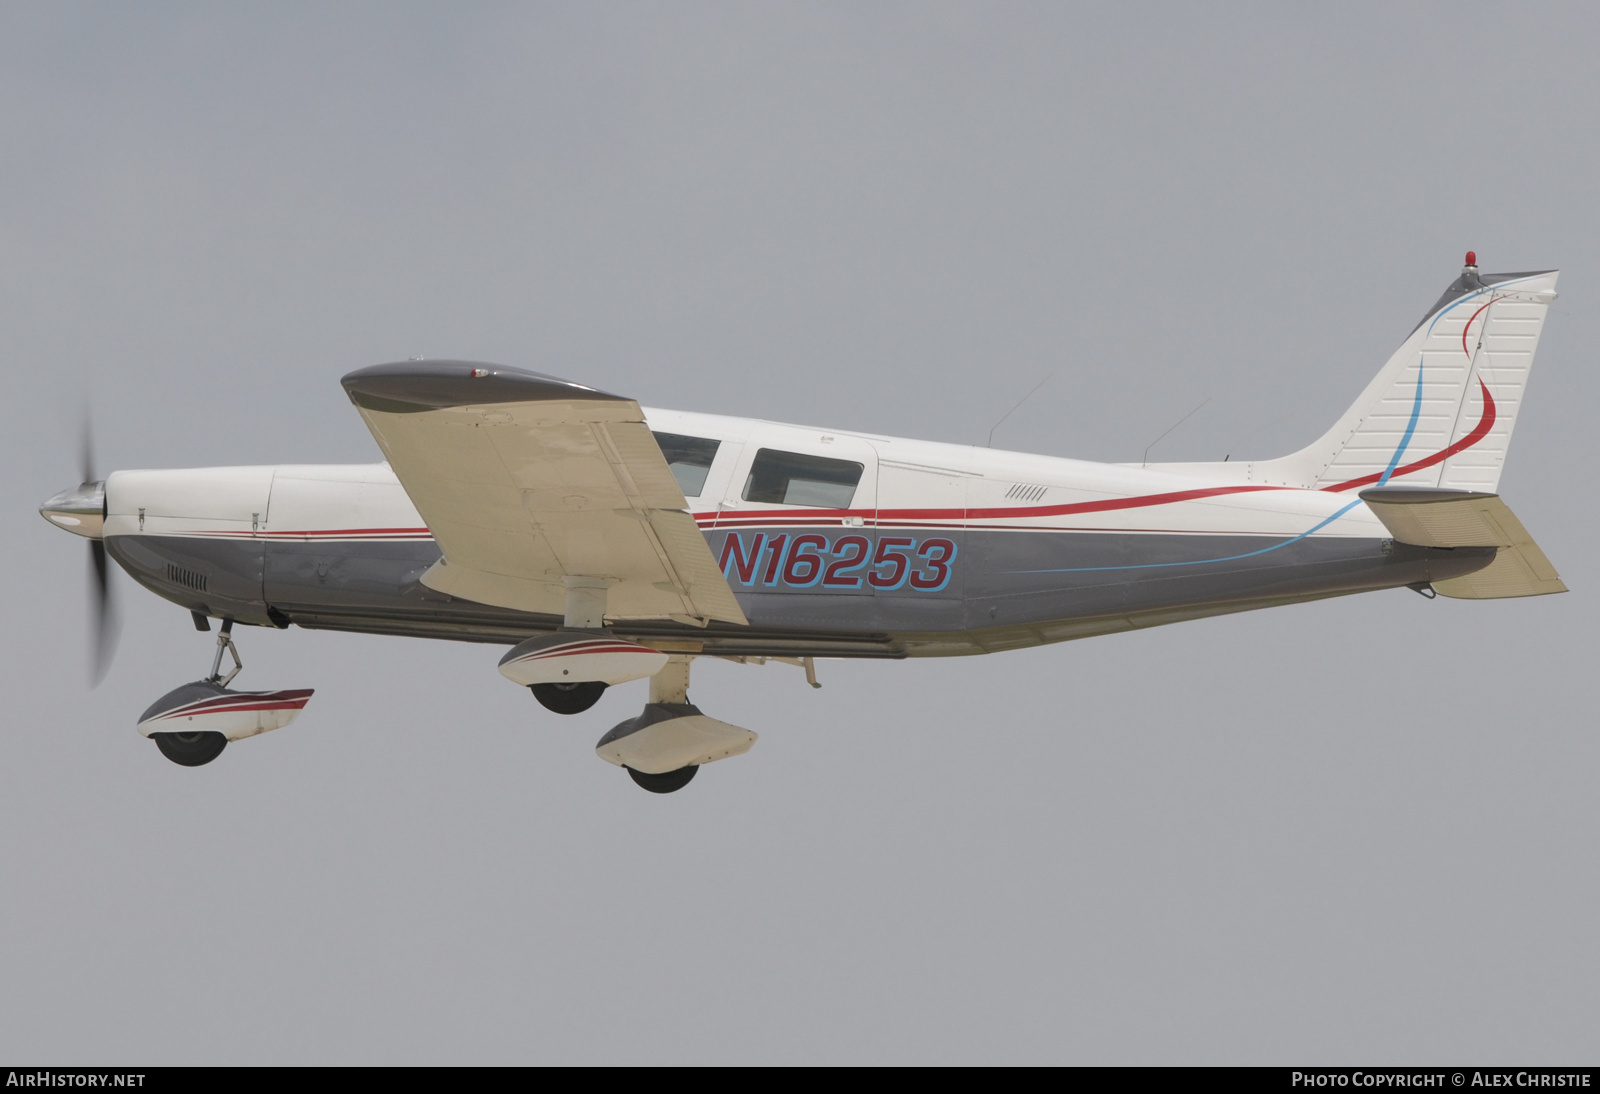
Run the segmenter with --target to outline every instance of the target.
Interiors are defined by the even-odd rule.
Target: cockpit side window
[[[742,494],[745,501],[844,509],[849,507],[863,472],[862,463],[761,448],[755,457]]]
[[[655,437],[680,488],[686,498],[698,497],[703,491],[707,477],[721,442],[717,440],[654,431]]]

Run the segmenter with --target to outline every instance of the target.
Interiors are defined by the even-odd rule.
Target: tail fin
[[[1465,269],[1335,426],[1313,444],[1287,457],[1251,463],[1245,473],[1249,480],[1333,491],[1394,484],[1495,492],[1549,303],[1555,298],[1556,271],[1480,275],[1470,251]]]

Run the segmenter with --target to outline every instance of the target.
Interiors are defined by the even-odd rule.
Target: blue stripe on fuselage
[[[1035,574],[1134,570],[1202,565],[1239,560],[1258,556],[1287,547],[1312,535],[1341,517],[1363,502],[1358,498],[1306,531],[1274,545],[1241,554],[1208,559],[1159,563],[1132,564],[1125,566],[1078,567],[1017,571],[1006,571],[1013,574]]]

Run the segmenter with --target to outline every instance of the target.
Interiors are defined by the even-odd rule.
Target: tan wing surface
[[[562,616],[566,597],[565,579],[593,579],[606,585],[606,616],[615,619],[669,618],[702,625],[711,620],[747,623],[635,401],[535,373],[472,362],[426,361],[376,366],[349,374],[341,381],[444,554],[421,580],[431,588],[472,601]]]

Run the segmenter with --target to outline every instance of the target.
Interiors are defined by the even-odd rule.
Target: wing
[[[1444,548],[1478,546],[1500,548],[1494,559],[1486,568],[1459,578],[1433,582],[1435,590],[1443,596],[1466,599],[1482,599],[1539,595],[1568,591],[1552,565],[1509,507],[1495,494],[1459,490],[1387,486],[1362,490],[1360,496],[1399,542],[1428,547]]]
[[[701,625],[711,620],[747,623],[635,401],[525,370],[456,361],[421,361],[374,366],[345,375],[342,383],[445,556],[421,579],[429,587],[465,599],[532,612],[563,615],[566,578],[595,578],[608,585],[606,616],[617,619],[670,618]]]

